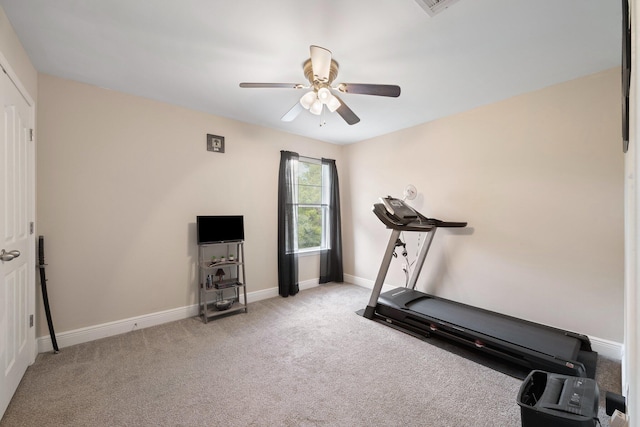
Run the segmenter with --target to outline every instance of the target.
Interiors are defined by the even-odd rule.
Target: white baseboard
[[[170,322],[198,316],[198,304],[193,305],[144,315],[101,324],[64,332],[56,334],[56,340],[59,348],[67,347],[129,332],[138,329],[142,329]],[[278,287],[247,293],[248,302],[254,302],[279,296]],[[49,335],[37,338],[37,353],[49,352],[54,349]],[[318,286],[318,278],[299,282],[300,291]]]
[[[314,278],[316,279],[312,279],[304,281],[299,283],[299,290],[304,290],[311,289],[311,288],[319,286],[319,278]]]
[[[614,360],[621,361],[623,356],[623,344],[595,337],[589,337],[593,351],[597,352],[601,356]]]
[[[56,334],[56,340],[59,348],[62,348],[124,333],[186,318],[196,316],[198,313],[197,303],[193,305],[120,320],[64,332]],[[37,337],[37,345],[39,353],[53,351],[53,346],[50,336]]]
[[[279,296],[279,290],[276,286],[268,289],[256,291],[248,293],[247,299],[251,302],[255,302]],[[304,290],[319,286],[318,278],[311,279],[299,283],[299,290]]]
[[[375,284],[375,281],[361,278],[356,276],[345,274],[344,279],[345,282],[355,284],[355,285],[370,289],[372,290]],[[383,284],[381,292],[385,292],[397,288],[398,286],[389,285],[387,284]]]

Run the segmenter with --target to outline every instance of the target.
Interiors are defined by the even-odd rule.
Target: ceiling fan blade
[[[398,97],[401,91],[400,87],[396,85],[365,84],[355,83],[340,83],[337,88],[338,91],[345,93],[361,94],[392,97]]]
[[[331,61],[332,55],[331,51],[324,48],[318,46],[312,45],[310,48],[310,56],[312,67],[314,80],[318,80],[324,82],[328,82],[330,74]]]
[[[282,116],[281,121],[288,122],[290,122],[294,120],[304,109],[300,102],[296,102],[296,104],[286,113]]]
[[[300,84],[294,83],[248,83],[244,82],[239,84],[241,88],[285,88],[300,89],[306,87]]]
[[[360,121],[360,118],[345,104],[343,100],[336,96],[336,97],[340,102],[340,107],[336,110],[341,117],[350,125],[354,125]]]

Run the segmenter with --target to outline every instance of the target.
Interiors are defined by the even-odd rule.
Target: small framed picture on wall
[[[223,136],[219,136],[210,134],[207,134],[207,150],[212,152],[225,153],[225,139]]]

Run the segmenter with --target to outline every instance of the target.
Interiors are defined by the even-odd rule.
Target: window
[[[305,158],[298,161],[297,185],[297,201],[296,205],[297,211],[297,252],[306,252],[327,249],[329,227],[328,222],[329,196],[328,191],[329,187],[328,182],[329,176],[326,165],[322,164],[319,160]]]
[[[339,184],[335,159],[319,159],[301,158],[298,153],[282,150],[278,176],[278,282],[279,294],[284,297],[297,294],[299,290],[298,275],[298,257],[300,253],[318,252],[320,260],[319,283],[343,282]]]

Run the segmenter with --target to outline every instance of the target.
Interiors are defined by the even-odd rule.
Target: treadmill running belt
[[[430,317],[466,330],[472,331],[520,346],[537,352],[567,360],[575,360],[580,349],[580,343],[578,339],[568,336],[563,333],[511,317],[493,313],[462,304],[441,299],[437,299],[426,296],[406,303],[405,307],[417,313]]]

